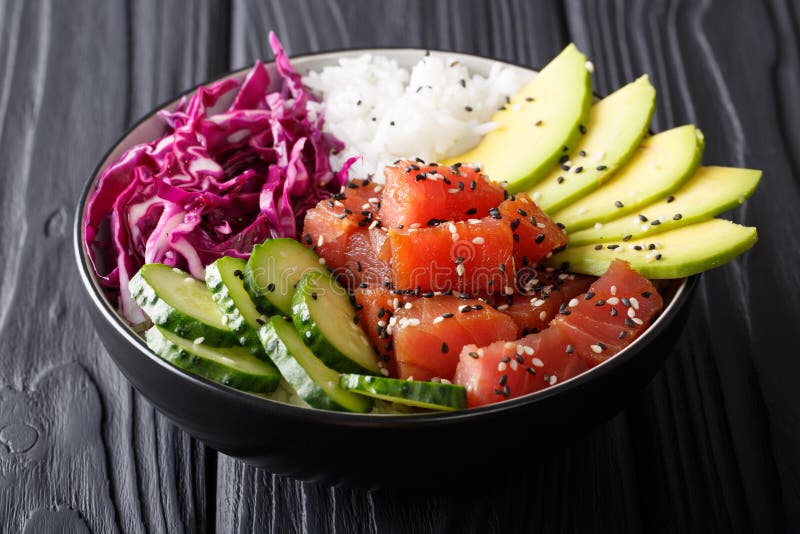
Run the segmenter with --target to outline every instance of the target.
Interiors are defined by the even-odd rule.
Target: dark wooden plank
[[[203,531],[215,497],[206,497],[206,471],[216,456],[172,426],[134,392],[99,345],[83,307],[71,249],[70,222],[75,200],[98,159],[131,121],[168,96],[227,68],[227,6],[218,2],[162,3],[85,2],[71,3],[20,0],[0,3],[0,73],[0,165],[4,170],[0,194],[0,360],[0,532]]]

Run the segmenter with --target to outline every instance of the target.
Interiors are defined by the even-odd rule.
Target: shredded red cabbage
[[[343,149],[342,142],[322,130],[324,117],[313,95],[305,88],[274,33],[269,38],[280,80],[279,89],[270,93],[270,77],[263,63],[258,61],[241,84],[229,79],[199,88],[191,98],[183,100],[175,111],[160,113],[166,123],[166,133],[158,139],[132,147],[118,161],[105,170],[88,202],[84,223],[86,247],[97,278],[117,302],[124,316],[135,324],[146,318],[130,296],[127,285],[129,280],[144,263],[157,262],[179,267],[202,279],[205,266],[224,255],[247,258],[254,245],[270,237],[298,237],[305,211],[339,190],[346,180],[351,161],[336,173],[331,169],[328,156]],[[225,112],[211,115],[207,112],[223,95],[240,87],[231,106]]]

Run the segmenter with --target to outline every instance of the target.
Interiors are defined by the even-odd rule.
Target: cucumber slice
[[[295,390],[300,398],[313,407],[323,409],[364,413],[369,412],[373,403],[372,399],[346,391],[339,386],[339,373],[327,367],[305,344],[289,319],[281,316],[274,316],[259,331],[259,337],[266,351],[277,366],[284,378]]]
[[[324,264],[316,253],[294,240],[287,238],[275,238],[255,246],[244,272],[244,285],[251,297],[262,313],[269,314],[279,313],[286,315],[291,315],[292,297],[295,285],[308,272],[325,272]]]
[[[208,379],[243,391],[259,393],[267,393],[275,390],[281,378],[277,368],[270,362],[256,358],[244,347],[214,348],[185,339],[162,327],[155,326],[146,331],[146,340],[149,347],[158,355],[178,367]]]
[[[218,309],[206,285],[182,270],[161,264],[145,264],[129,283],[129,291],[139,305],[155,324],[171,331],[183,338],[192,340],[203,337],[203,344],[214,346],[234,346],[240,344],[239,338],[226,324],[227,320]]]
[[[265,316],[261,315],[244,287],[244,274],[246,262],[242,259],[225,256],[206,267],[205,278],[213,300],[217,305],[223,316],[227,318],[226,323],[229,328],[243,340],[245,345],[261,347],[256,332],[266,320]]]
[[[306,344],[326,365],[340,372],[378,374],[380,370],[375,352],[363,331],[354,320],[356,313],[346,290],[329,275],[316,272],[305,275],[297,285],[292,302],[292,316],[295,326]]]
[[[413,381],[365,375],[351,374],[344,374],[340,376],[339,385],[346,390],[351,391],[374,398],[385,400],[400,404],[436,410],[452,411],[467,408],[466,390],[463,386],[422,381]]]

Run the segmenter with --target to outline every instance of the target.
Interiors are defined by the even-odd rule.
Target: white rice
[[[365,54],[357,58],[340,59],[337,66],[324,67],[321,72],[311,71],[302,81],[322,98],[325,112],[325,128],[346,143],[346,150],[331,159],[336,170],[351,156],[363,156],[362,160],[352,168],[351,177],[364,177],[372,173],[377,181],[383,181],[382,167],[398,159],[420,157],[426,161],[438,161],[461,153],[475,145],[483,135],[497,126],[490,121],[492,114],[533,77],[523,71],[496,63],[491,67],[488,78],[472,74],[453,57],[425,56],[409,71],[385,56]]]

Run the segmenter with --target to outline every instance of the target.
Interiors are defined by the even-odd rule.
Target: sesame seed
[[[671,195],[667,197],[666,202],[669,203],[673,202],[675,199],[675,197]]]
[[[436,316],[438,317],[434,318],[433,323],[434,325],[438,324],[443,321],[444,321],[444,317],[440,316]]]
[[[193,340],[193,344],[199,345],[203,343],[205,338],[201,336],[202,337],[198,337]]]
[[[616,200],[614,203],[615,207],[620,208],[624,207],[624,205],[620,200]]]
[[[678,220],[682,219],[682,214],[678,213],[677,213],[673,216],[673,220],[677,221]]]
[[[572,345],[570,344],[568,344],[565,349],[565,352],[569,354],[572,354],[574,351],[574,349]]]
[[[541,321],[545,321],[547,317],[547,313],[545,311],[541,311],[539,315],[540,322]]]
[[[478,359],[479,357],[478,353],[477,353],[473,351],[469,351],[468,354],[468,355],[474,359]]]
[[[443,342],[441,346],[441,352],[443,353],[447,353],[449,352],[449,348],[446,342]]]
[[[631,319],[635,324],[640,325],[644,324],[643,323],[643,320],[637,317],[635,317]]]
[[[442,314],[442,317],[445,318],[450,318],[454,317],[454,314],[449,312]]]
[[[619,338],[617,339],[623,339],[626,337],[627,333],[627,332],[623,330],[621,331],[620,331],[617,337]]]
[[[628,317],[633,318],[634,318],[636,314],[636,310],[633,308],[628,308],[627,315]]]
[[[598,244],[594,246],[594,250],[596,250],[598,251],[603,249],[603,245],[602,244]]]
[[[630,304],[634,309],[638,310],[640,306],[638,301],[639,300],[634,297],[631,297],[627,300],[629,300]]]
[[[578,299],[576,298],[574,298],[570,300],[568,304],[569,307],[577,307],[579,303]]]
[[[620,303],[619,298],[615,297],[610,297],[612,298],[609,298],[605,301],[610,305],[616,305]]]
[[[589,346],[594,353],[598,354],[601,353],[603,349],[599,345],[594,344]]]
[[[507,369],[507,365],[506,363],[501,361],[498,365],[497,370],[499,371],[497,372],[502,372],[506,370]]]
[[[485,242],[483,237],[476,237],[472,239],[472,243],[478,245],[483,245],[484,243]]]
[[[325,265],[326,263],[326,262],[325,258],[320,257],[318,261],[320,263],[318,264]]]
[[[648,220],[648,218],[642,214],[639,214],[637,217],[640,222],[647,222]]]
[[[458,277],[463,277],[465,273],[465,268],[463,264],[458,264],[456,268],[456,273]]]
[[[608,167],[605,165],[600,165],[596,167],[597,172],[598,171],[603,171],[607,169]]]

